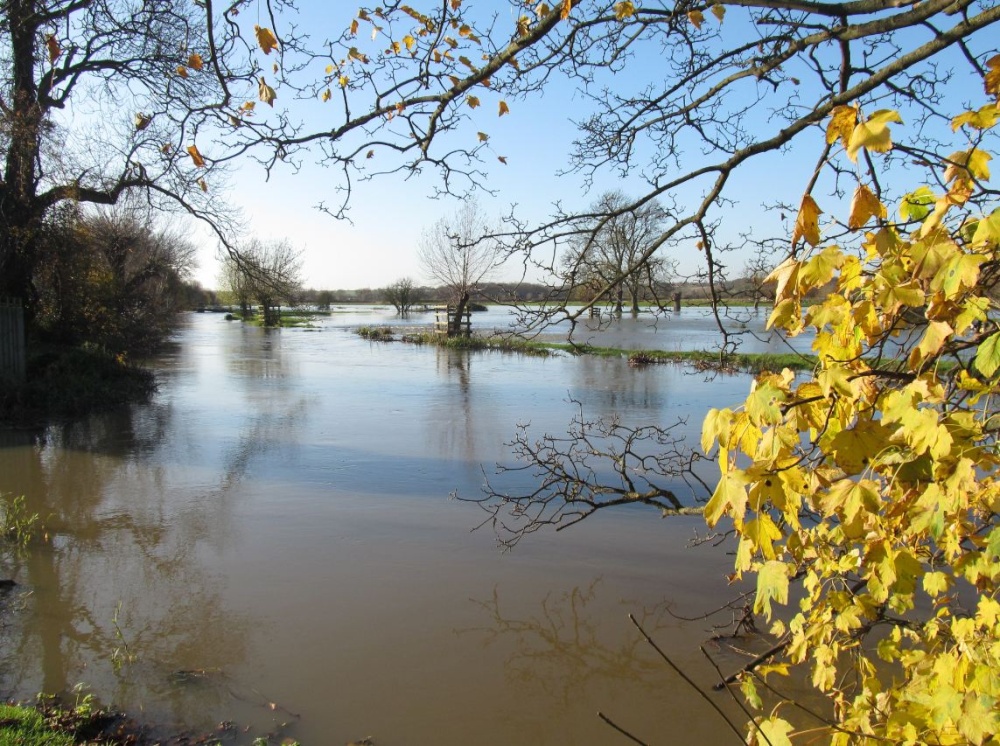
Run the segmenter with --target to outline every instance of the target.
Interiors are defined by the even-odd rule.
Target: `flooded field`
[[[735,738],[711,708],[657,657],[626,617],[631,612],[680,667],[707,689],[718,677],[697,648],[712,635],[711,621],[687,622],[735,594],[723,578],[732,563],[722,547],[688,545],[706,530],[699,517],[661,518],[651,509],[608,510],[567,531],[539,531],[503,555],[488,528],[472,532],[484,515],[476,506],[448,496],[476,497],[497,462],[512,464],[508,443],[522,422],[535,434],[564,432],[579,404],[588,418],[617,414],[629,425],[669,424],[681,417],[696,441],[705,409],[740,402],[746,395],[747,377],[710,378],[673,364],[634,369],[623,359],[560,356],[539,358],[365,342],[350,331],[359,324],[396,323],[388,311],[371,308],[337,312],[313,329],[260,330],[205,313],[188,316],[172,351],[155,362],[161,389],[150,404],[39,432],[0,431],[0,492],[26,495],[29,510],[43,516],[50,540],[23,555],[3,554],[0,577],[13,577],[19,586],[2,596],[0,696],[22,698],[84,685],[102,701],[125,709],[166,732],[212,730],[227,720],[234,743],[295,738],[306,744],[336,744],[371,736],[375,744],[597,744],[629,742],[597,717],[598,710],[650,743],[698,743],[731,743]],[[627,319],[594,334],[604,345],[669,349],[711,347],[712,325],[704,312],[694,309],[657,324]],[[741,660],[709,643],[724,668]],[[776,342],[752,341],[744,350],[779,349]],[[497,314],[474,317],[474,326],[505,321]],[[711,694],[741,722],[726,694]]]

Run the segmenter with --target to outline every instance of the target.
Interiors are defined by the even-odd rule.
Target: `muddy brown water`
[[[266,332],[202,313],[188,316],[171,352],[155,361],[161,389],[151,403],[38,432],[0,431],[0,491],[25,495],[29,510],[43,516],[49,540],[21,555],[3,552],[0,576],[14,576],[18,588],[2,593],[0,695],[21,699],[83,685],[101,700],[128,711],[161,732],[204,732],[231,721],[230,740],[295,738],[306,744],[337,744],[370,736],[376,744],[612,744],[629,742],[597,717],[598,710],[649,743],[734,744],[737,740],[703,699],[657,658],[626,617],[631,612],[679,666],[707,690],[718,676],[698,650],[711,634],[711,621],[684,622],[735,594],[723,578],[732,565],[723,548],[688,545],[706,530],[698,516],[662,520],[650,509],[607,511],[563,532],[540,531],[502,555],[489,528],[472,531],[484,514],[448,495],[475,496],[496,462],[513,463],[507,446],[518,423],[530,423],[532,434],[564,432],[578,405],[589,418],[616,413],[630,425],[689,420],[686,430],[696,438],[705,409],[743,400],[749,380],[739,375],[711,380],[673,364],[633,370],[623,359],[557,357],[545,359],[364,342],[349,327],[393,319],[377,308],[323,320],[319,329]],[[712,336],[703,314],[689,313],[688,327],[627,321],[604,333],[601,343],[680,349]],[[740,657],[709,642],[723,669],[739,665]],[[746,719],[723,694],[711,694],[736,722]]]

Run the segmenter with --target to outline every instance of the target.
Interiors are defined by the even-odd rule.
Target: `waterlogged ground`
[[[532,433],[563,432],[580,405],[588,418],[616,414],[632,425],[688,420],[685,430],[696,437],[704,410],[744,399],[748,382],[744,377],[711,378],[671,364],[633,369],[622,359],[517,356],[365,342],[349,331],[358,324],[396,323],[386,310],[342,309],[314,328],[268,332],[204,314],[188,318],[173,351],[156,362],[161,388],[152,404],[41,432],[0,431],[0,491],[26,495],[29,510],[44,517],[49,543],[0,557],[0,576],[14,576],[19,587],[0,594],[0,696],[22,698],[84,684],[96,695],[164,730],[202,732],[231,720],[230,738],[241,744],[262,736],[299,738],[304,744],[337,744],[370,736],[376,744],[609,744],[629,742],[597,717],[598,710],[650,743],[732,743],[735,737],[708,705],[659,659],[626,617],[633,613],[680,667],[707,689],[718,677],[697,649],[711,634],[711,621],[684,622],[669,613],[696,617],[736,592],[724,583],[731,561],[720,548],[687,545],[706,530],[697,516],[663,520],[646,508],[608,512],[564,532],[537,532],[504,556],[489,529],[472,532],[484,514],[448,495],[476,496],[497,462],[512,463],[507,443],[520,423],[530,423]],[[705,311],[687,310],[669,320],[625,319],[590,339],[609,346],[678,349],[711,346],[715,337]],[[709,643],[724,668],[734,668],[742,659]],[[475,316],[476,326],[507,323],[502,313]],[[742,722],[726,695],[712,693],[718,704]],[[753,341],[746,350],[783,349],[777,342]]]

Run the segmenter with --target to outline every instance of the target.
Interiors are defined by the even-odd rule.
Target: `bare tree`
[[[666,274],[667,261],[661,256],[643,257],[646,247],[658,237],[670,215],[655,201],[630,210],[621,211],[630,201],[621,191],[605,192],[590,208],[591,215],[601,217],[584,218],[582,222],[592,224],[592,232],[576,237],[564,259],[566,276],[570,287],[583,287],[587,292],[589,300],[598,300],[603,297],[611,301],[615,315],[622,315],[625,295],[628,295],[632,316],[638,315],[640,302],[645,294],[655,297],[657,287]],[[609,220],[602,217],[611,214]]]
[[[449,319],[448,335],[453,336],[460,334],[462,329],[461,321],[467,309],[471,295],[498,265],[502,258],[500,244],[489,235],[496,231],[489,222],[476,200],[471,199],[464,202],[454,216],[442,218],[423,233],[418,250],[420,261],[429,276],[448,289],[455,308],[454,316]]]
[[[265,241],[258,239],[252,239],[240,245],[238,251],[228,256],[224,262],[221,280],[227,290],[233,293],[245,318],[249,315],[249,303],[254,300],[260,307],[264,325],[269,327],[280,326],[280,304],[291,300],[301,285],[301,251],[296,249],[286,240]]]
[[[403,316],[407,314],[414,303],[416,299],[414,281],[410,278],[402,278],[387,286],[383,291],[383,295],[386,301],[394,306],[398,315]]]

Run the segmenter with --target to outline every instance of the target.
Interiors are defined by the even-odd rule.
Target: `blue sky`
[[[243,211],[249,230],[265,239],[286,239],[302,251],[305,286],[319,289],[380,287],[404,276],[422,283],[429,281],[419,264],[416,251],[422,230],[456,209],[455,199],[432,199],[435,176],[429,175],[404,181],[397,174],[355,184],[349,222],[336,220],[315,209],[318,202],[336,202],[336,173],[306,159],[301,172],[276,169],[267,183],[262,168],[247,160],[233,175],[229,200]],[[451,146],[476,145],[476,131],[488,132],[494,155],[487,153],[482,167],[489,173],[485,183],[497,196],[480,193],[479,201],[490,214],[499,215],[516,203],[522,216],[539,221],[550,215],[553,202],[560,201],[568,208],[583,208],[605,190],[620,189],[630,195],[640,194],[641,185],[623,183],[617,174],[605,173],[588,192],[579,176],[555,176],[565,168],[576,130],[570,121],[587,113],[586,105],[569,81],[554,76],[543,96],[523,101],[510,100],[510,114],[498,118],[495,95],[487,92],[464,131],[449,134]],[[797,203],[823,145],[821,131],[801,137],[803,148],[764,156],[736,175],[727,193],[741,196],[741,203],[728,208],[726,218],[732,238],[766,220],[773,235],[777,218],[762,218],[761,205],[779,200]],[[216,242],[199,229],[195,234],[203,237],[196,279],[208,288],[217,286]],[[350,23],[350,5],[332,11],[326,3],[304,0],[303,8],[322,7],[313,21],[319,37],[326,26],[333,32]],[[636,60],[613,84],[627,87],[655,80],[656,50],[650,50],[648,58]],[[981,84],[969,75],[952,88],[967,100],[981,102]],[[682,271],[691,271],[702,258],[694,246],[675,248]],[[322,111],[318,102],[311,105],[294,104],[307,119]],[[500,270],[498,280],[519,277],[519,265]],[[821,202],[822,207],[844,219],[846,207]],[[699,165],[697,148],[690,148],[685,167]],[[727,17],[729,35],[742,33],[734,18]],[[277,106],[289,104],[279,85]],[[730,260],[734,270],[742,266],[743,257]],[[496,154],[506,157],[506,166],[496,160]],[[642,70],[642,74],[633,78],[631,70]]]

